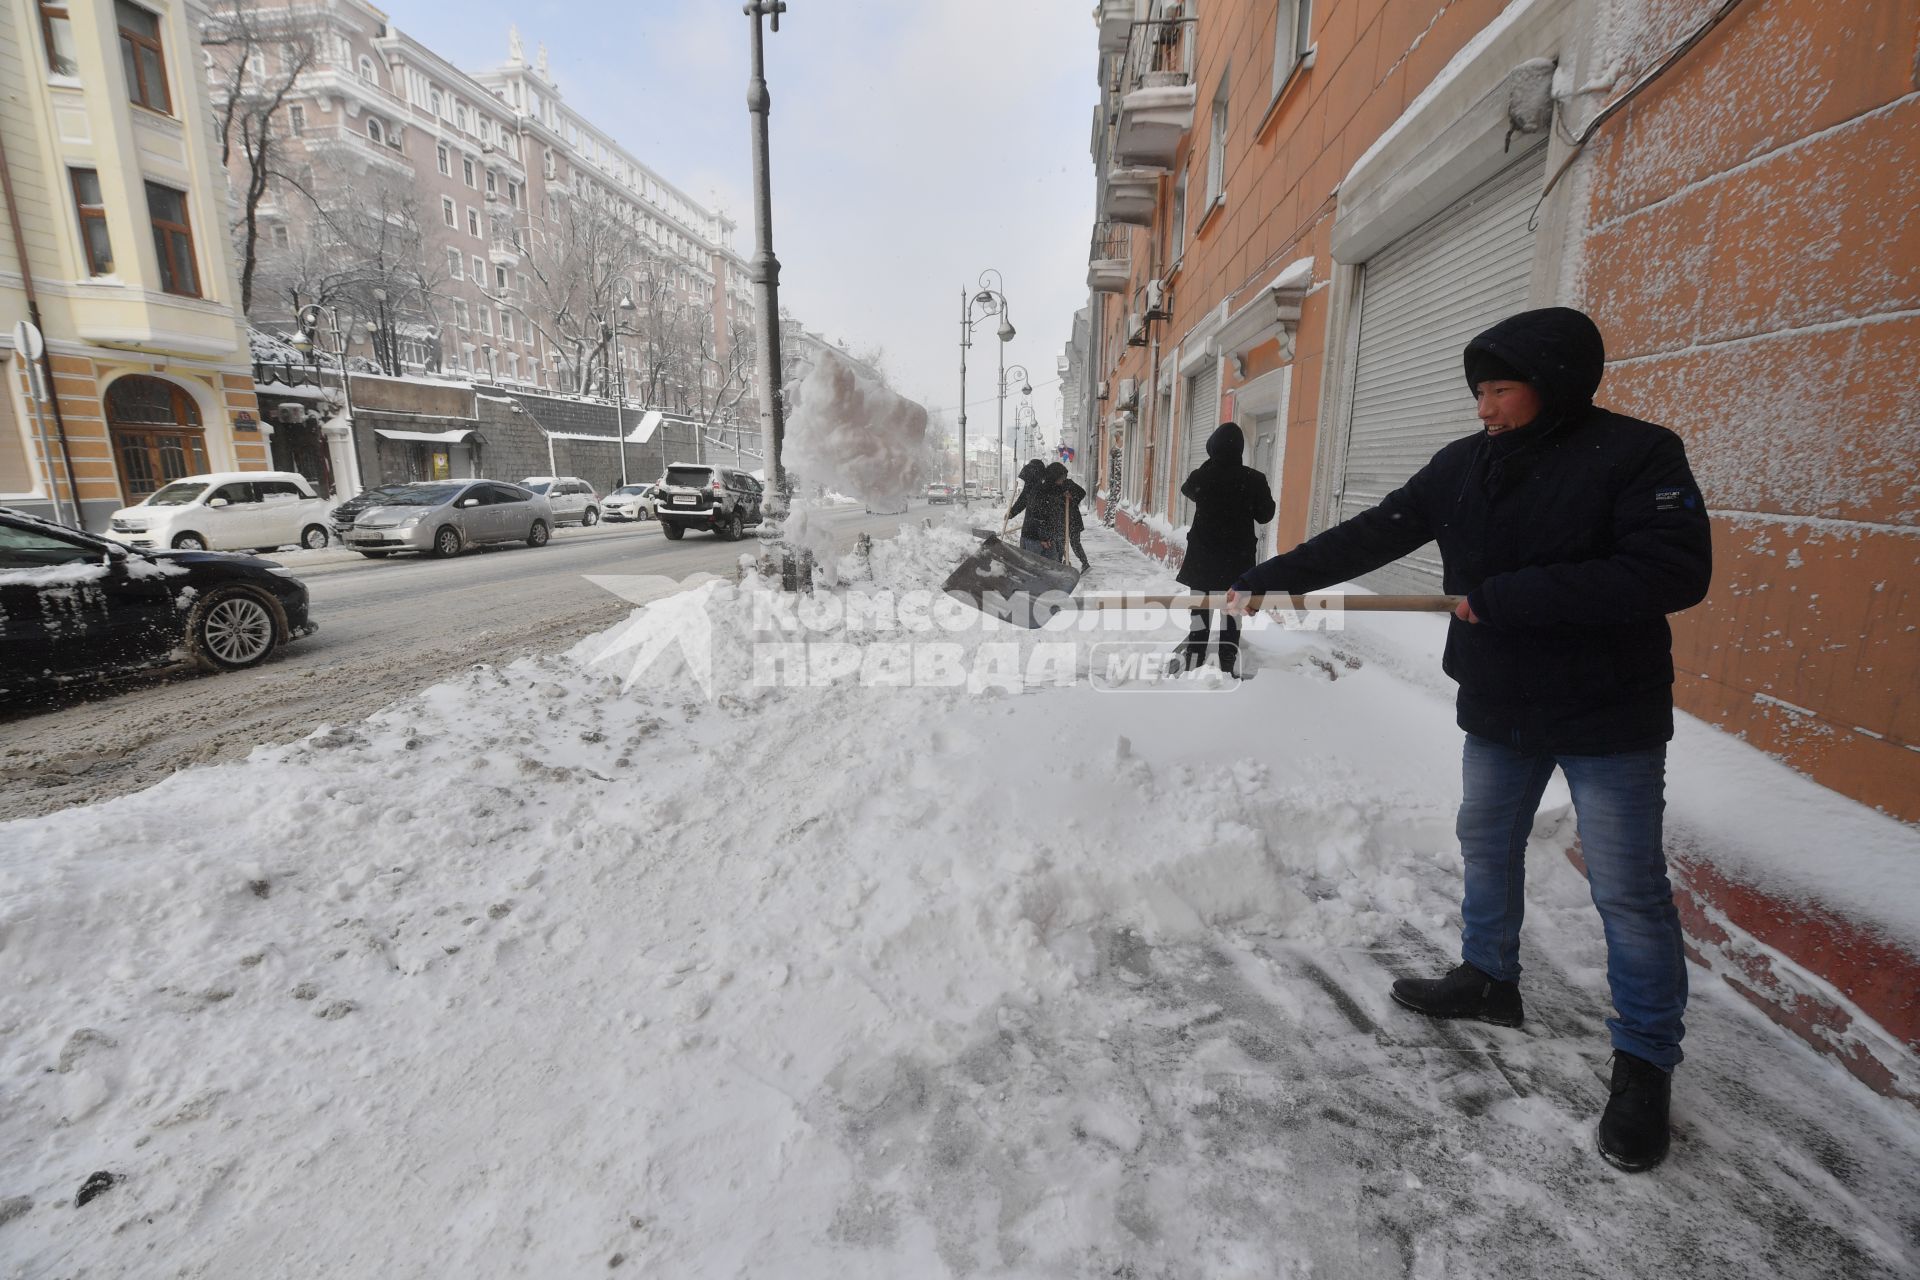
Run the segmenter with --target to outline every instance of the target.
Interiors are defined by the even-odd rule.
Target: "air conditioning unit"
[[[1100,380],[1097,384],[1097,399],[1104,402],[1110,398],[1110,389],[1109,382],[1105,380]]]
[[[1146,317],[1149,321],[1171,319],[1171,314],[1167,299],[1167,290],[1164,280],[1148,281],[1145,287],[1145,299]]]
[[[1127,343],[1131,346],[1146,346],[1148,341],[1146,322],[1141,312],[1136,311],[1129,314],[1127,324]]]
[[[1138,403],[1138,384],[1135,378],[1124,378],[1118,382],[1117,407],[1124,409],[1134,409]]]

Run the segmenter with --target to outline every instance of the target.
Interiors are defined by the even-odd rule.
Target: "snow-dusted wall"
[[[1683,435],[1716,523],[1716,583],[1708,603],[1676,620],[1680,697],[1685,708],[1780,755],[1824,784],[1908,820],[1920,819],[1920,293],[1920,104],[1914,73],[1920,6],[1909,0],[1833,0],[1823,5],[1749,0],[1596,134],[1583,157],[1589,191],[1581,299],[1606,332],[1611,360],[1601,399],[1611,407],[1669,425]],[[1624,87],[1710,17],[1721,0],[1620,0],[1598,15],[1603,54]],[[1574,125],[1612,94],[1592,97]]]

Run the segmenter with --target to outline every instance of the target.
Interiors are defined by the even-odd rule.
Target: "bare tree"
[[[593,391],[597,377],[606,391],[604,376],[610,344],[621,332],[633,332],[623,302],[631,302],[636,279],[644,278],[653,256],[631,213],[584,179],[573,189],[550,185],[546,216],[529,213],[522,223],[510,213],[496,213],[492,219],[494,235],[511,240],[521,259],[528,286],[525,299],[497,298],[500,303],[517,312],[557,356],[572,388],[583,394]]]
[[[221,0],[203,31],[203,43],[212,54],[212,98],[217,117],[222,164],[233,179],[238,154],[239,212],[232,229],[241,260],[240,287],[242,311],[251,313],[260,253],[260,211],[280,176],[280,151],[277,116],[303,74],[315,64],[318,42],[295,10],[254,8],[253,0]]]

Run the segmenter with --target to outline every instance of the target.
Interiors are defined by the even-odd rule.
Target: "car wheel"
[[[175,536],[170,543],[173,549],[200,551],[207,549],[206,541],[201,535],[191,532],[183,532]]]
[[[461,551],[463,543],[459,531],[451,525],[443,525],[436,532],[433,545],[433,555],[444,558],[455,556]]]
[[[718,531],[721,538],[728,541],[738,541],[744,536],[744,523],[740,514],[736,511],[724,520]]]
[[[527,540],[527,544],[532,547],[540,547],[546,545],[551,537],[547,524],[543,521],[537,520],[532,523]]]
[[[589,527],[596,525],[600,519],[600,513],[598,509],[593,507],[588,507],[582,517],[582,526]]]
[[[324,549],[329,543],[329,534],[325,527],[318,524],[308,525],[301,535],[300,545],[306,549],[313,550]]]
[[[188,645],[197,662],[213,670],[233,670],[258,665],[272,652],[279,630],[274,610],[259,597],[246,590],[230,588],[207,593],[192,607],[188,623]]]
[[[358,553],[365,557],[374,559],[385,558],[389,556],[391,552],[383,550],[363,550]]]
[[[675,522],[661,521],[662,534],[669,540],[677,541],[683,538],[685,533],[685,526]]]

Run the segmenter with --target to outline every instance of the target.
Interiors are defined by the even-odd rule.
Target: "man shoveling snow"
[[[1553,308],[1514,315],[1475,338],[1465,349],[1465,372],[1486,431],[1452,442],[1383,502],[1242,575],[1230,600],[1261,592],[1304,593],[1358,577],[1438,540],[1447,592],[1467,595],[1450,627],[1443,667],[1459,684],[1457,719],[1466,736],[1458,833],[1465,862],[1462,963],[1441,978],[1397,980],[1393,998],[1422,1014],[1519,1026],[1523,1015],[1518,982],[1526,840],[1541,796],[1557,765],[1571,786],[1592,896],[1604,923],[1615,1017],[1608,1022],[1615,1053],[1611,1095],[1596,1136],[1601,1154],[1623,1170],[1643,1171],[1660,1163],[1668,1148],[1670,1074],[1680,1060],[1687,987],[1682,937],[1661,843],[1666,744],[1673,736],[1671,633],[1665,618],[1704,599],[1711,574],[1709,521],[1677,434],[1593,405],[1604,367],[1603,337],[1583,312]]]

